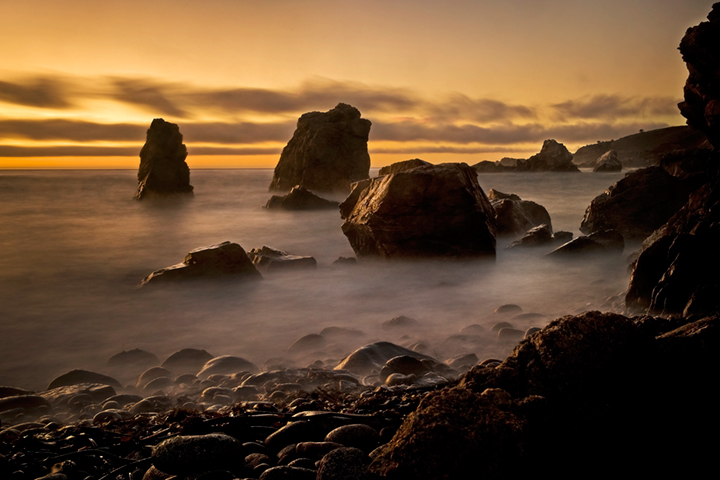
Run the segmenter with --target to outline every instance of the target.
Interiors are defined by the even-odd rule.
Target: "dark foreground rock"
[[[630,319],[619,315],[591,312],[575,317],[563,317],[523,340],[500,366],[475,366],[458,385],[430,394],[407,419],[391,441],[374,452],[370,471],[389,478],[465,479],[469,468],[477,478],[522,478],[526,476],[572,478],[591,467],[593,478],[602,478],[619,470],[645,475],[697,475],[710,466],[714,442],[707,442],[700,431],[720,427],[720,416],[713,404],[713,388],[704,380],[717,374],[719,365],[720,319],[713,316],[672,331],[674,321],[644,317]],[[563,451],[562,462],[546,461]]]
[[[580,227],[581,232],[588,234],[599,231],[613,229],[619,231],[626,240],[643,240],[655,230],[661,226],[685,204],[690,193],[699,186],[696,179],[680,179],[669,174],[665,169],[658,167],[649,167],[628,174],[594,199],[587,208]]]
[[[360,112],[352,106],[341,103],[328,112],[312,112],[303,114],[298,121],[296,129],[291,139],[283,150],[270,186],[270,190],[287,191],[299,184],[309,190],[321,192],[334,191],[348,193],[351,183],[369,177],[370,159],[367,148],[371,121],[361,118]]]
[[[185,160],[187,156],[187,149],[183,143],[183,137],[179,130],[178,125],[167,122],[160,118],[153,120],[147,132],[147,139],[140,153],[141,160],[138,172],[138,187],[136,196],[138,200],[154,195],[181,194],[192,194],[193,188],[189,183],[189,168]]]
[[[287,194],[282,196],[278,195],[273,195],[264,207],[268,209],[295,210],[313,210],[336,209],[340,203],[324,199],[314,194],[302,186],[297,185]]]
[[[342,229],[359,259],[363,257],[373,257],[387,259],[434,257],[495,257],[495,240],[494,211],[478,182],[476,172],[466,164],[441,164],[423,166],[373,179],[368,184],[361,192],[352,192],[357,198],[355,205],[349,205],[347,200],[341,206],[341,212],[347,212]]]
[[[227,241],[222,243],[196,249],[189,252],[182,263],[178,264],[153,272],[141,282],[141,286],[152,284],[161,284],[184,280],[204,278],[215,278],[226,277],[249,280],[258,280],[262,277],[244,250],[240,245]]]

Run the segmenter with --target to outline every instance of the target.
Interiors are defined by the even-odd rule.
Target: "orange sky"
[[[273,167],[300,114],[314,110],[327,111],[340,102],[351,103],[373,122],[369,146],[373,167],[416,156],[434,162],[496,160],[504,156],[525,157],[537,152],[545,138],[555,138],[573,151],[583,145],[655,128],[685,123],[676,108],[687,72],[676,48],[686,29],[705,19],[714,0],[460,0],[438,1],[243,0],[172,1],[2,0],[0,12],[0,168],[136,168],[145,130],[155,116],[179,124],[189,151],[188,164],[192,167]]]

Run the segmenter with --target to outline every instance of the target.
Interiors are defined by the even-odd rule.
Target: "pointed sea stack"
[[[189,184],[189,168],[186,162],[187,152],[186,146],[182,143],[183,137],[179,130],[178,125],[167,122],[160,118],[155,118],[148,130],[146,142],[140,153],[141,160],[138,175],[138,187],[136,199],[140,200],[150,195],[161,195],[182,193],[191,194],[194,188]]]
[[[269,191],[288,191],[297,185],[302,186],[311,191],[348,193],[352,183],[369,177],[370,159],[367,148],[371,121],[362,118],[357,108],[341,103],[328,112],[312,112],[303,114],[298,121],[296,129],[291,139],[283,150],[279,161],[275,169],[273,179]]]

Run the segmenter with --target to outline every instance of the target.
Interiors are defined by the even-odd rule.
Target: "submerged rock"
[[[466,164],[442,164],[418,167],[370,180],[365,188],[356,195],[357,186],[351,197],[358,197],[353,205],[348,204],[349,199],[341,205],[341,212],[347,212],[342,229],[358,257],[372,257],[388,259],[434,257],[495,257],[495,240],[494,211],[478,182],[476,172]]]
[[[182,263],[178,264],[153,272],[141,282],[141,287],[150,283],[157,284],[190,279],[228,277],[251,280],[259,280],[263,278],[240,245],[227,241],[222,243],[196,249],[189,252]]]
[[[314,257],[308,256],[300,256],[292,254],[266,246],[260,248],[256,248],[249,251],[248,256],[257,268],[266,271],[280,271],[309,268],[315,268],[317,263]]]
[[[361,118],[360,112],[352,106],[341,103],[328,112],[312,112],[303,114],[298,121],[297,126],[292,138],[283,150],[270,186],[270,190],[287,191],[296,185],[300,185],[310,190],[323,192],[332,191],[348,192],[352,183],[369,177],[370,159],[367,148],[371,121]]]
[[[151,195],[161,195],[182,193],[191,194],[194,188],[189,184],[189,168],[185,160],[187,156],[187,150],[183,142],[183,137],[179,130],[178,125],[167,122],[160,118],[155,118],[147,132],[147,139],[140,153],[141,160],[138,172],[138,186],[136,197],[139,200]]]
[[[590,235],[578,237],[564,244],[547,254],[549,256],[558,258],[577,255],[582,255],[598,253],[609,253],[622,254],[624,247],[624,240],[621,234],[614,230],[608,230],[606,231],[596,232]]]
[[[302,186],[298,185],[291,189],[289,193],[283,196],[273,195],[268,201],[264,208],[271,209],[294,210],[310,210],[337,209],[339,204],[338,202],[327,200],[320,197],[314,194]]]
[[[518,160],[515,168],[517,172],[532,171],[574,172],[580,171],[576,165],[572,162],[573,156],[564,145],[554,140],[550,139],[544,141],[543,145],[540,152],[526,160]]]
[[[599,157],[593,169],[593,172],[617,172],[621,171],[623,166],[621,161],[619,160],[617,152],[614,150],[610,150]]]

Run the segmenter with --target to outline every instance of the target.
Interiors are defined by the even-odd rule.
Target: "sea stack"
[[[178,125],[167,122],[160,118],[155,118],[147,132],[147,139],[140,153],[141,160],[138,175],[138,186],[136,199],[140,200],[149,196],[173,194],[191,194],[194,187],[189,184],[189,168],[185,160],[187,156],[187,150],[183,142],[183,137],[179,130]]]
[[[299,119],[293,136],[283,150],[269,189],[273,191],[288,191],[297,185],[312,191],[348,193],[352,183],[369,177],[370,159],[367,147],[371,122],[363,118],[357,109],[349,105],[341,103],[328,112],[312,112],[303,114]]]

